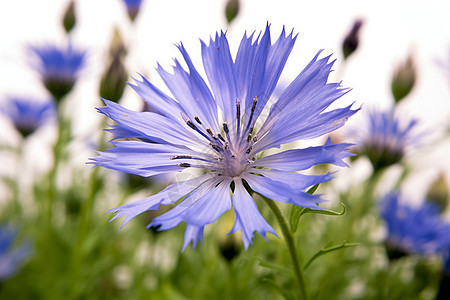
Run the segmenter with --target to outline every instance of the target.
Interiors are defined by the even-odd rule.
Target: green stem
[[[79,297],[78,293],[79,283],[81,277],[80,274],[82,270],[83,253],[82,248],[84,242],[88,234],[91,223],[92,216],[92,210],[95,198],[100,186],[99,168],[94,168],[91,172],[89,178],[89,184],[87,194],[81,208],[79,223],[78,225],[76,242],[73,250],[72,261],[72,278],[71,282],[72,289],[71,291],[72,299],[78,299]],[[104,143],[105,131],[102,131],[99,139],[99,146],[102,150],[104,147]],[[102,122],[102,128],[104,123]]]
[[[306,291],[306,288],[302,271],[298,257],[293,237],[289,229],[288,224],[284,215],[274,201],[263,196],[264,201],[268,204],[275,216],[280,226],[282,232],[293,263],[294,273],[296,278],[298,282],[298,285],[302,299],[306,300],[308,299]]]
[[[48,191],[46,207],[46,218],[47,224],[50,229],[51,224],[53,205],[56,197],[57,191],[56,183],[57,177],[57,172],[62,159],[64,158],[64,154],[65,148],[67,144],[71,137],[71,130],[69,121],[64,118],[63,114],[63,110],[60,105],[58,115],[58,131],[56,141],[53,147],[53,157],[54,161],[53,166],[48,176]]]

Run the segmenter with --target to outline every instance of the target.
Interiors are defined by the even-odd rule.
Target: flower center
[[[249,114],[246,122],[241,122],[241,116],[240,101],[238,97],[236,100],[236,117],[231,127],[225,121],[222,125],[222,132],[214,134],[210,128],[205,128],[198,116],[194,117],[196,124],[184,113],[180,112],[182,118],[188,126],[202,136],[207,143],[209,150],[204,153],[209,158],[203,159],[199,159],[204,163],[198,164],[182,163],[178,164],[183,167],[196,167],[205,168],[224,176],[232,177],[238,177],[248,169],[249,165],[254,162],[251,158],[253,154],[252,149],[253,144],[257,141],[257,137],[252,135],[255,122],[257,118],[253,118],[258,99],[255,97]],[[176,156],[171,159],[186,158],[193,158],[185,156]]]

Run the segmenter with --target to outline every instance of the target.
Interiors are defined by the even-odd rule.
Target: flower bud
[[[398,103],[410,93],[413,88],[415,84],[416,78],[416,69],[414,61],[412,56],[410,55],[407,59],[403,64],[398,66],[394,73],[391,84],[391,88],[392,94],[396,103]]]
[[[343,51],[344,59],[346,59],[357,49],[359,42],[359,31],[363,23],[362,19],[357,19],[354,23],[352,28],[345,38],[343,44]]]
[[[63,17],[63,26],[67,34],[68,33],[74,28],[74,27],[76,23],[75,9],[74,0],[72,0],[67,7]]]
[[[434,205],[438,207],[441,212],[445,211],[448,205],[449,199],[449,193],[445,176],[442,173],[431,185],[427,193],[427,201],[434,204]]]
[[[128,77],[127,72],[123,63],[122,54],[122,50],[118,49],[104,73],[103,73],[100,84],[100,89],[99,93],[102,98],[117,102],[119,101],[123,94],[127,78]]]
[[[225,14],[228,24],[229,24],[235,19],[239,12],[240,5],[239,0],[228,0],[225,9]]]

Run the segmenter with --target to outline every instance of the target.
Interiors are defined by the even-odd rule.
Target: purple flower
[[[187,223],[183,250],[192,240],[194,248],[203,235],[205,225],[212,223],[233,206],[235,214],[235,222],[231,232],[242,231],[242,238],[246,249],[251,243],[255,231],[265,237],[266,233],[276,234],[260,213],[249,191],[250,190],[277,201],[320,210],[317,204],[324,201],[319,195],[311,195],[305,192],[308,187],[330,180],[330,174],[316,175],[307,175],[296,173],[319,164],[331,164],[347,166],[343,159],[351,155],[346,150],[351,144],[332,144],[329,139],[323,146],[287,150],[264,156],[265,150],[278,148],[282,145],[299,140],[319,137],[343,126],[348,118],[356,112],[351,106],[325,111],[333,102],[349,91],[338,83],[326,83],[333,64],[329,60],[330,56],[319,59],[320,50],[307,66],[273,103],[269,101],[296,39],[292,32],[287,37],[284,30],[272,45],[268,25],[265,32],[257,37],[244,35],[235,58],[231,56],[226,36],[222,31],[207,43],[201,42],[202,59],[208,83],[200,75],[182,44],[177,45],[189,70],[184,69],[176,59],[172,74],[158,66],[157,70],[172,95],[166,94],[144,78],[131,87],[153,108],[155,112],[139,112],[131,111],[111,101],[105,101],[106,107],[97,109],[117,123],[109,131],[115,135],[114,147],[90,160],[92,164],[143,176],[150,176],[171,172],[192,172],[193,176],[188,180],[172,184],[153,196],[109,210],[117,213],[114,218],[125,217],[124,224],[145,211],[158,209],[160,205],[178,204],[169,211],[153,219],[149,225],[165,231],[183,222]]]
[[[123,0],[124,4],[125,3],[127,10],[127,12],[131,20],[134,21],[134,20],[139,12],[141,5],[143,0]]]
[[[450,246],[450,224],[445,223],[440,216],[438,207],[426,202],[420,206],[414,207],[400,203],[400,196],[398,192],[391,192],[385,196],[381,204],[381,215],[386,224],[388,235],[386,243],[391,252],[406,254],[431,254],[446,251]]]
[[[55,105],[53,101],[39,101],[27,98],[9,97],[9,98],[0,109],[13,123],[18,131],[25,137],[32,133],[45,123],[52,120],[56,115]]]
[[[26,259],[30,256],[31,250],[29,243],[25,243],[16,249],[12,248],[16,238],[16,231],[3,225],[0,228],[0,281],[6,280],[16,274],[20,267]]]
[[[361,139],[359,143],[358,153],[367,156],[371,162],[375,170],[379,170],[399,162],[404,158],[406,152],[415,144],[417,144],[418,134],[414,134],[413,130],[417,123],[417,120],[409,120],[403,123],[399,118],[395,116],[393,110],[384,111],[371,110],[368,115],[368,121],[366,127],[360,131]]]
[[[79,72],[84,65],[86,52],[81,50],[76,49],[70,44],[65,47],[58,47],[53,45],[41,46],[31,46],[30,49],[31,54],[37,59],[33,65],[39,73],[44,84],[47,89],[58,102],[72,89],[78,78]]]

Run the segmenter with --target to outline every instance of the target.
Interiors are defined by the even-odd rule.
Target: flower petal
[[[267,167],[284,171],[296,171],[305,170],[315,165],[322,164],[332,164],[343,167],[349,167],[343,160],[344,158],[355,155],[346,151],[352,144],[347,143],[333,144],[329,138],[326,143],[322,146],[303,148],[305,149],[292,149],[264,157],[255,161],[253,166]]]
[[[203,234],[204,226],[200,226],[189,224],[187,224],[185,232],[184,241],[182,251],[183,252],[190,243],[192,241],[193,245],[193,249],[194,251],[199,240],[202,245],[203,239]]]
[[[267,241],[266,234],[267,232],[277,235],[273,228],[270,226],[260,213],[253,199],[242,184],[242,180],[235,180],[235,190],[233,196],[233,206],[235,210],[235,223],[230,233],[241,230],[242,234],[242,238],[246,251],[251,243],[252,245],[253,233],[255,231],[261,234]]]
[[[326,201],[322,199],[321,200],[320,195],[311,195],[305,192],[295,190],[290,186],[284,183],[278,182],[266,177],[250,174],[245,174],[243,177],[248,183],[251,188],[256,192],[270,199],[284,203],[288,203],[303,207],[314,209],[323,209],[316,204]]]
[[[170,185],[158,193],[149,197],[136,201],[108,210],[107,213],[113,212],[117,214],[110,220],[110,222],[116,219],[124,216],[126,217],[121,226],[121,228],[132,219],[143,212],[151,210],[157,210],[160,205],[168,205],[178,200],[188,194],[197,189],[214,176],[210,173],[198,177],[180,182],[176,182]]]

